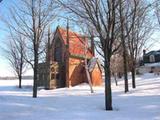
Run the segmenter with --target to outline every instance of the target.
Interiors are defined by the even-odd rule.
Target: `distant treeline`
[[[4,77],[0,77],[0,80],[12,80],[19,79],[17,77],[13,76],[10,77],[8,76]],[[33,79],[33,76],[22,76],[22,79]]]

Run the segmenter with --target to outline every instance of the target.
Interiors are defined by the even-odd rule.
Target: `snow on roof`
[[[148,67],[160,67],[160,62],[156,62],[158,63],[145,63],[145,66]]]
[[[160,50],[156,51],[151,51],[145,54],[145,56],[154,55],[160,55]]]

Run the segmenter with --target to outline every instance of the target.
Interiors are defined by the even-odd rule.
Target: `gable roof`
[[[84,38],[88,43],[88,39],[79,34],[76,33],[69,30],[69,51],[71,56],[84,57],[85,55],[85,43]],[[65,45],[67,45],[67,30],[62,28],[58,27],[56,31],[60,37]],[[88,48],[87,51],[86,56],[87,54],[87,58],[89,58],[93,57],[93,56],[92,52],[90,48]]]
[[[160,51],[159,50],[157,51],[151,51],[145,54],[145,56],[156,55],[160,55]]]

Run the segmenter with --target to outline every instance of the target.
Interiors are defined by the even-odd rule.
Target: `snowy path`
[[[94,94],[91,94],[89,90],[89,86],[86,84],[70,88],[66,88],[54,90],[42,90],[38,91],[38,98],[32,98],[32,91],[31,87],[32,81],[28,80],[23,81],[24,88],[19,90],[16,86],[18,81],[14,80],[0,80],[0,120],[160,120],[160,76],[155,76],[151,74],[147,74],[137,78],[137,89],[133,90],[130,86],[130,92],[124,95],[123,88],[123,81],[119,81],[119,86],[114,86],[114,82],[112,87],[113,91],[113,103],[114,111],[106,112],[104,109],[104,90],[103,86],[101,87],[94,88],[95,92]]]

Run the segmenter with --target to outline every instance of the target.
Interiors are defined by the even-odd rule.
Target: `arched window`
[[[62,49],[61,42],[58,38],[55,44],[54,58],[54,60],[60,63],[61,63],[62,57]]]

